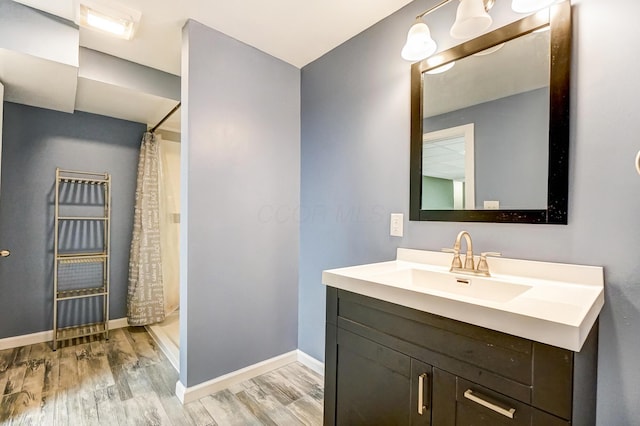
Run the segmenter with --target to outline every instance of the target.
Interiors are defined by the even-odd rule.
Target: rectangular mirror
[[[566,224],[567,215],[569,122],[569,92],[571,11],[569,1],[559,4],[412,65],[411,220],[474,221]]]

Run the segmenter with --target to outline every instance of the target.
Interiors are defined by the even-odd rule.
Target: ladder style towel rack
[[[103,335],[108,340],[110,268],[111,175],[106,172],[102,173],[68,170],[57,168],[55,181],[54,222],[53,322],[53,336],[52,349],[56,350],[60,341],[95,335]],[[65,324],[61,327],[61,311],[67,306],[64,317]],[[89,308],[84,305],[74,310],[73,304],[85,303]],[[88,299],[100,298],[97,303],[91,303]]]

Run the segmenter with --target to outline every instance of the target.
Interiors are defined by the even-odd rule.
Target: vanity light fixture
[[[451,29],[451,36],[459,38],[465,38],[474,36],[485,30],[491,25],[492,19],[487,13],[491,8],[496,0],[459,0],[456,19]],[[444,0],[431,8],[416,16],[416,21],[410,29],[408,33],[407,40],[402,50],[401,55],[403,59],[412,62],[420,61],[432,55],[437,49],[437,44],[432,38],[428,27],[422,18],[454,0]]]
[[[497,0],[459,0],[455,20],[450,30],[451,37],[459,39],[466,39],[478,36],[490,27],[493,22],[489,12]],[[401,52],[402,58],[411,62],[415,62],[423,60],[434,54],[438,46],[431,36],[430,30],[424,21],[424,17],[454,0],[443,0],[424,12],[416,16],[416,20],[408,32],[407,40]],[[512,0],[512,10],[517,13],[531,13],[545,8],[559,1],[557,0]],[[500,48],[498,47],[492,51],[487,50],[484,54],[488,54]]]
[[[102,32],[121,39],[130,40],[133,38],[136,29],[141,17],[141,12],[116,3],[110,2],[108,5],[98,1],[88,0],[82,0],[77,2],[76,13],[76,23],[81,26],[90,29]]]

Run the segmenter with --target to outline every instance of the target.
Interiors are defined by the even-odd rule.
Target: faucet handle
[[[490,256],[493,257],[500,257],[502,253],[496,252],[482,252],[480,258],[477,269],[480,272],[484,272],[489,273],[489,269],[488,265],[487,260],[486,258]]]
[[[482,252],[481,255],[482,258],[483,256],[486,260],[486,257],[500,257],[502,254],[499,252]]]
[[[441,250],[442,252],[451,253],[454,255],[452,263],[451,268],[461,268],[462,266],[462,262],[460,258],[460,254],[458,249],[446,248],[442,248]]]
[[[480,257],[484,257],[485,260],[487,260],[487,257],[491,256],[492,257],[498,257],[502,256],[502,253],[498,253],[497,251],[485,251],[484,253],[480,253]]]

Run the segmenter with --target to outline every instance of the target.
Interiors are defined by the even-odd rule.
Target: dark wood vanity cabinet
[[[597,360],[597,322],[582,349],[578,353],[449,319],[327,286],[327,304],[324,425],[387,425],[480,426],[517,425],[595,425],[596,364]]]

